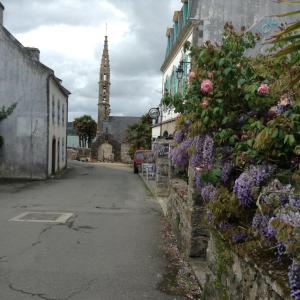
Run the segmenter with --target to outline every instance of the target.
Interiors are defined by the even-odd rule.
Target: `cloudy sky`
[[[173,12],[181,7],[181,0],[19,0],[1,0],[5,7],[4,25],[24,46],[40,48],[41,54],[41,61],[56,71],[56,75],[63,80],[63,85],[71,91],[69,113],[69,119],[86,114],[91,114],[95,119],[97,114],[97,103],[99,68],[105,32],[105,24],[108,23],[109,46],[112,74],[111,101],[112,115],[119,115],[140,116],[159,103],[161,96],[161,80],[160,67],[163,61],[166,47],[166,41],[165,34],[167,26],[172,25]]]

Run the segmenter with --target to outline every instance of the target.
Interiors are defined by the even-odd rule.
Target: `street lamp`
[[[191,64],[191,62],[188,62],[181,60],[178,67],[176,71],[176,76],[179,82],[180,81],[181,81],[183,77],[184,73],[184,68],[183,70],[184,64]]]
[[[176,76],[179,81],[182,80],[184,72],[183,65],[183,60],[181,60],[179,65],[176,71]]]

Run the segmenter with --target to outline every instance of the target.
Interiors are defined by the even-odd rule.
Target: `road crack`
[[[47,300],[69,300],[75,296],[87,291],[88,290],[89,290],[92,285],[98,280],[96,279],[92,279],[85,284],[79,289],[70,293],[69,295],[63,298],[53,298],[49,297],[43,293],[36,293],[24,290],[25,289],[19,289],[15,287],[14,287],[12,283],[9,283],[9,289],[17,293],[24,294],[22,295],[27,295],[40,298],[40,299]]]
[[[42,243],[42,236],[48,231],[52,229],[54,225],[48,225],[44,228],[43,228],[39,234],[36,242],[32,243],[32,247],[36,247],[35,246]]]
[[[39,297],[40,299],[47,300],[63,300],[65,299],[54,298],[50,298],[45,295],[46,294],[40,293],[35,293],[23,290],[24,289],[19,289],[14,287],[12,283],[8,283],[10,284],[8,285],[10,289],[11,290],[15,292],[20,293],[24,295],[27,295],[35,297]]]

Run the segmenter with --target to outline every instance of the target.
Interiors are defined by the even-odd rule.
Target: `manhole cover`
[[[65,223],[69,218],[73,216],[73,214],[71,213],[63,213],[43,212],[25,212],[9,220],[10,221],[34,222],[40,222],[59,223]]]

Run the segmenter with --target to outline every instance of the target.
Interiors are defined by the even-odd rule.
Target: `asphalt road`
[[[176,297],[163,294],[156,287],[162,276],[166,263],[159,249],[161,211],[156,202],[149,194],[138,176],[125,166],[108,164],[89,164],[73,162],[64,176],[60,179],[32,183],[20,182],[0,183],[0,300],[24,300],[35,299],[60,300],[153,299],[176,299]],[[48,213],[73,213],[72,217],[64,224],[42,222],[12,221],[11,219],[27,212],[42,212],[41,219],[49,218]]]

